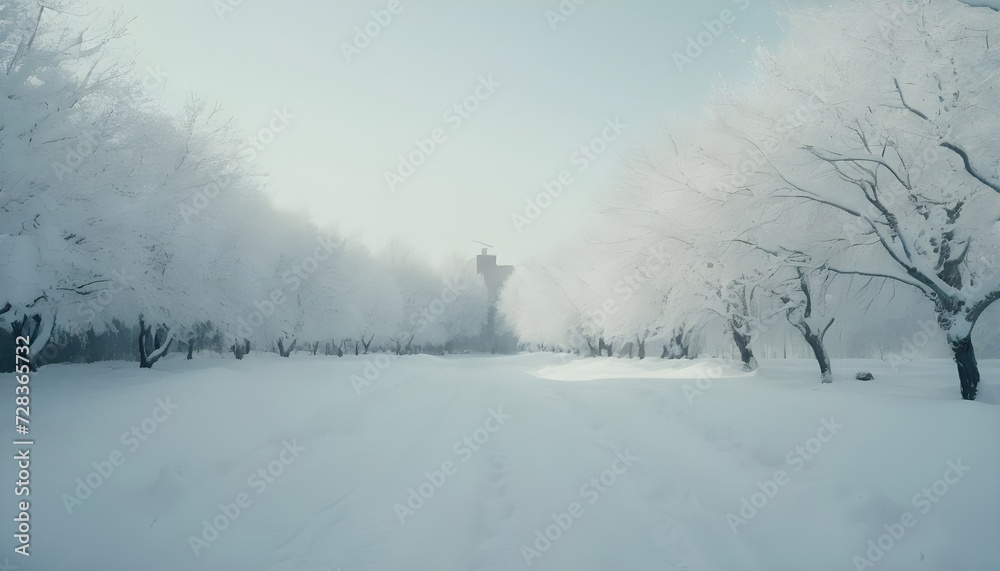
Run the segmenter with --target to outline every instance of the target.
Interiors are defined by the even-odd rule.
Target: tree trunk
[[[138,346],[138,350],[140,362],[140,368],[151,368],[151,364],[147,360],[146,356],[145,339],[147,332],[147,328],[142,318],[140,316],[139,325]]]
[[[638,353],[637,353],[639,361],[645,359],[645,341],[637,339]]]
[[[660,358],[669,359],[676,359],[691,358],[690,352],[689,339],[686,339],[685,330],[682,328],[675,328],[672,332],[667,344],[663,345],[663,352]]]
[[[819,366],[821,374],[821,383],[832,383],[832,372],[830,359],[823,342],[823,336],[815,334],[811,332],[804,332],[804,336],[807,342],[812,349]]]
[[[295,348],[298,339],[294,339],[287,349],[284,348],[283,339],[278,339],[278,348],[280,357],[288,358]]]
[[[15,320],[11,322],[11,326],[12,334],[15,338],[23,335],[24,329],[27,323],[27,317],[26,314],[22,320]],[[29,340],[30,343],[30,337]]]
[[[236,340],[234,340],[234,344],[230,347],[233,353],[237,360],[241,360],[245,356],[244,347]]]
[[[41,355],[43,350],[48,344],[54,330],[56,315],[54,311],[49,318],[41,314],[37,314],[33,317],[36,323],[30,347],[30,351],[32,355]],[[36,368],[36,363],[30,363],[30,369],[34,371]]]
[[[166,338],[158,343],[157,335],[151,332],[151,327],[146,325],[142,317],[140,317],[139,324],[138,346],[140,362],[140,368],[149,368],[167,352],[173,340],[173,331],[168,330]],[[146,341],[152,335],[153,351],[147,351]]]
[[[782,302],[789,305],[786,311],[786,318],[791,325],[798,329],[812,349],[820,369],[822,383],[832,383],[832,372],[830,359],[823,342],[825,335],[836,320],[832,316],[824,327],[814,329],[810,324],[810,318],[813,317],[812,310],[813,305],[812,294],[807,275],[800,266],[796,270],[798,277],[799,289],[805,300],[797,305],[790,305],[790,296],[786,294],[780,298]]]
[[[952,349],[960,380],[962,398],[966,400],[975,400],[980,379],[980,374],[970,333],[968,336],[958,339],[949,339],[949,344]]]
[[[193,351],[195,340],[195,338],[191,337],[193,338],[189,338],[186,359],[191,361],[193,358]]]
[[[248,354],[250,352],[251,348],[250,342],[248,338],[244,338],[244,354]]]
[[[734,341],[738,348],[743,366],[744,371],[752,371],[757,369],[757,362],[753,354],[752,348],[750,346],[751,339],[750,335],[744,335],[734,328],[732,331]]]
[[[689,358],[689,349],[685,340],[684,330],[682,328],[677,330],[672,342],[675,348],[676,346],[675,353],[676,358]]]

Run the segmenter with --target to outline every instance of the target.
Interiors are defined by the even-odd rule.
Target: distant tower
[[[485,283],[490,295],[490,299],[491,303],[495,304],[498,298],[501,287],[508,277],[512,274],[514,267],[508,265],[502,266],[498,266],[496,261],[497,259],[496,255],[488,254],[488,248],[482,248],[481,254],[477,256],[477,273],[483,275]]]
[[[481,336],[484,345],[483,349],[487,349],[492,353],[513,353],[517,351],[517,340],[511,333],[507,332],[507,327],[503,323],[502,317],[498,316],[496,306],[501,288],[508,277],[513,273],[514,267],[509,265],[497,266],[496,255],[488,254],[488,248],[482,248],[481,253],[477,257],[477,273],[482,275],[489,294],[490,304],[488,322]]]

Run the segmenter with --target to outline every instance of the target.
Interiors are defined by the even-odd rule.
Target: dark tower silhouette
[[[488,248],[482,248],[481,254],[477,256],[477,272],[483,276],[485,283],[490,295],[490,301],[495,304],[499,295],[499,292],[504,282],[512,273],[514,269],[513,266],[498,266],[496,261],[497,259],[496,255],[488,254]]]
[[[496,306],[501,288],[506,280],[514,272],[514,267],[507,265],[501,266],[497,264],[497,257],[488,253],[488,248],[483,248],[477,258],[477,272],[482,275],[489,294],[490,306],[488,321],[481,337],[485,346],[491,353],[514,353],[517,349],[517,340],[507,329],[498,315]]]

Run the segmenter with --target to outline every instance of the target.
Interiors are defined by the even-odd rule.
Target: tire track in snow
[[[469,569],[524,569],[529,559],[533,569],[605,570],[609,568],[639,568],[643,565],[622,564],[622,552],[637,554],[657,553],[655,560],[670,569],[697,568],[693,547],[685,542],[679,526],[652,507],[641,482],[643,466],[636,464],[592,504],[584,498],[582,486],[608,469],[616,458],[616,452],[644,446],[615,426],[613,409],[608,416],[598,412],[605,403],[596,404],[587,398],[589,383],[553,383],[524,375],[524,382],[506,382],[501,385],[510,393],[504,400],[517,405],[521,421],[515,429],[502,435],[499,442],[518,442],[517,448],[499,447],[505,456],[505,489],[515,507],[511,517],[502,521],[499,532],[480,543],[486,552],[474,559]],[[552,525],[551,514],[565,513],[572,501],[584,505],[583,513],[537,559],[522,549],[533,549],[537,531]],[[651,532],[640,537],[624,535],[627,529],[620,523],[637,519]]]
[[[399,493],[404,493],[408,485],[387,485],[384,494],[375,489],[382,480],[373,475],[407,474],[422,464],[418,461],[406,461],[407,453],[421,449],[424,443],[438,441],[447,429],[447,423],[441,421],[453,417],[453,409],[463,390],[462,385],[444,386],[450,394],[445,403],[428,414],[424,410],[415,418],[406,418],[405,438],[375,438],[376,443],[396,442],[390,450],[377,450],[374,460],[369,461],[370,468],[355,475],[351,490],[342,504],[339,500],[288,535],[286,540],[269,554],[270,563],[264,569],[277,571],[343,569],[352,571],[375,566],[392,551],[393,538],[399,536],[399,522],[391,517],[391,511],[375,514],[370,511],[371,505],[391,507]],[[410,409],[414,407],[396,407],[394,401],[407,400],[407,395],[395,389],[405,384],[416,385],[427,374],[417,374],[393,383],[391,388],[372,392],[369,396],[363,395],[363,418],[376,426],[387,427],[386,410]],[[372,437],[364,430],[357,432],[357,440]],[[396,414],[391,414],[390,422],[400,422]],[[310,431],[311,435],[322,434],[330,430]],[[349,400],[345,406],[358,405],[356,398],[353,403]],[[434,390],[440,390],[443,385],[435,385]]]
[[[477,516],[475,519],[477,527],[477,536],[482,538],[471,555],[468,569],[476,571],[492,571],[500,569],[510,569],[518,557],[517,548],[509,532],[509,527],[515,512],[516,507],[509,493],[508,483],[509,477],[509,465],[502,438],[498,436],[488,451],[484,464],[477,474],[479,483]]]
[[[714,492],[721,489],[733,489],[768,467],[755,458],[745,439],[739,438],[731,426],[710,424],[698,417],[698,410],[683,393],[682,385],[643,380],[630,383],[630,390],[622,392],[623,396],[628,395],[646,418],[657,418],[662,424],[657,428],[661,436],[661,451],[666,464],[676,464],[677,470],[670,469],[671,477],[650,481],[646,496],[649,506],[663,518],[664,535],[691,548],[691,559],[677,563],[677,569],[726,570],[727,561],[745,561],[748,569],[757,569],[741,538],[735,536],[722,554],[715,546],[699,543],[705,537],[727,537],[732,533],[720,514],[732,507],[728,501]]]
[[[299,571],[305,569],[318,568],[321,562],[304,561],[314,552],[323,531],[337,524],[343,517],[342,511],[336,508],[352,493],[348,492],[335,501],[323,508],[309,519],[310,523],[306,525],[270,553],[270,557],[277,561],[277,564],[270,564],[264,568],[268,571]]]
[[[648,407],[649,400],[617,384],[613,387],[600,383],[571,383],[572,389],[564,389],[560,391],[566,404],[584,418],[590,430],[599,434],[597,444],[611,452],[628,448],[638,451],[641,460],[621,479],[628,479],[627,490],[632,492],[632,497],[622,499],[622,504],[630,501],[636,503],[632,518],[649,520],[647,542],[659,556],[657,560],[659,568],[668,570],[707,569],[699,551],[690,539],[683,522],[688,516],[702,512],[695,496],[673,472],[653,468],[656,448],[641,439],[652,427],[644,422],[640,433],[620,421],[633,417],[645,417],[639,412]],[[671,400],[656,398],[654,405],[655,415],[668,425],[692,425],[696,422]],[[589,397],[593,395],[602,396],[613,391],[612,396],[625,402],[605,400],[598,406]],[[644,457],[651,461],[642,462]]]

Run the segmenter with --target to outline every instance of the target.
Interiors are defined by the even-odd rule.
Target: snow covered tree
[[[112,16],[106,25],[93,28],[67,2],[43,4],[14,0],[5,4],[0,22],[0,90],[6,110],[0,130],[0,224],[6,234],[0,241],[15,263],[8,266],[0,277],[0,307],[7,309],[1,315],[17,328],[33,325],[32,354],[39,354],[50,338],[58,309],[66,303],[91,298],[99,285],[109,278],[92,273],[86,251],[92,244],[76,248],[87,239],[81,231],[80,216],[68,216],[64,206],[71,201],[85,201],[89,198],[67,193],[64,177],[100,148],[112,110],[104,94],[118,87],[116,82],[127,66],[116,58],[108,58],[101,48],[122,35],[120,17]]]
[[[996,272],[998,248],[993,226],[1000,217],[1000,178],[982,165],[997,162],[990,153],[1000,146],[1000,134],[983,120],[997,104],[998,84],[983,80],[1000,70],[1000,55],[990,49],[986,29],[1000,25],[1000,14],[951,1],[914,3],[909,11],[901,14],[895,2],[882,0],[874,2],[849,2],[833,8],[796,10],[791,15],[791,39],[778,50],[761,52],[756,81],[747,88],[724,93],[716,113],[727,131],[746,141],[755,155],[746,186],[754,195],[776,200],[779,208],[798,208],[802,204],[821,205],[840,221],[836,232],[824,234],[819,227],[800,247],[835,273],[892,280],[917,288],[931,300],[956,360],[963,398],[974,400],[979,377],[971,335],[978,318],[1000,295],[1000,272]],[[830,105],[815,106],[817,91]],[[793,120],[798,112],[809,117],[809,121]]]
[[[491,306],[488,292],[484,279],[477,272],[474,260],[461,258],[458,254],[452,256],[445,262],[440,270],[443,282],[439,297],[442,310],[436,312],[437,307],[433,302],[428,308],[428,315],[423,319],[440,319],[447,343],[452,343],[459,339],[475,337],[481,333],[487,324]]]
[[[403,303],[401,293],[395,282],[389,269],[382,261],[371,258],[367,251],[352,250],[351,254],[354,258],[349,285],[349,303],[345,309],[351,312],[350,326],[339,333],[339,337],[352,343],[352,347],[345,347],[357,354],[367,354],[372,348],[373,342],[377,348],[388,342],[390,337],[398,332],[403,322]]]
[[[801,266],[794,266],[794,275],[789,286],[778,292],[779,298],[785,307],[785,314],[788,322],[800,332],[812,351],[820,368],[821,382],[826,383],[832,382],[832,368],[829,354],[824,343],[824,337],[835,321],[835,317],[828,317],[823,309],[827,306],[827,290],[830,283],[831,276],[822,269],[816,270],[809,270]]]
[[[537,261],[529,260],[520,266],[504,285],[498,303],[498,310],[523,342],[553,347],[560,347],[587,352],[596,357],[600,331],[574,302],[571,292],[579,292],[579,282],[556,272]]]

